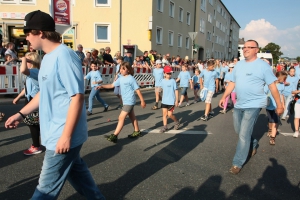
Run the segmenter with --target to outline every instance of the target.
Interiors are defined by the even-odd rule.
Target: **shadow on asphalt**
[[[217,199],[224,200],[222,199],[230,200],[253,199],[259,200],[276,199],[285,200],[289,199],[290,200],[299,199],[300,193],[299,187],[292,185],[287,178],[287,172],[284,166],[278,164],[276,159],[270,158],[271,166],[268,166],[260,179],[258,179],[257,183],[252,190],[249,185],[245,184],[238,187],[227,197],[225,196],[225,192],[220,189],[222,182],[222,175],[214,175],[209,178],[199,187],[197,191],[194,190],[194,186],[186,187],[181,190],[169,199],[172,200],[193,199]],[[231,175],[234,176],[240,176],[238,175]]]

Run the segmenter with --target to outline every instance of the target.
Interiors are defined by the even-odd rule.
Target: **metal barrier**
[[[19,72],[19,67],[15,65],[15,66],[4,65],[0,65],[0,94],[17,94],[20,92],[20,88],[19,79],[20,79]]]
[[[133,76],[136,80],[138,84],[138,85],[143,86],[153,86],[154,84],[154,77],[153,77],[151,69],[141,68],[135,68],[134,71],[134,76]]]

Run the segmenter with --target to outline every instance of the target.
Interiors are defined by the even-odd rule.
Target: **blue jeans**
[[[76,190],[76,191],[90,200],[95,199],[105,200],[105,197],[101,193],[94,181],[86,164],[81,158],[79,153],[82,145],[77,146],[77,147],[70,149],[68,153],[64,154],[55,154],[55,151],[50,150],[46,150],[41,173],[39,179],[39,183],[32,197],[32,200],[50,200],[57,199],[60,192],[67,178],[71,184]]]
[[[252,142],[252,149],[256,148],[258,143],[257,139],[252,138],[252,134],[253,130],[255,124],[261,109],[262,108],[254,108],[240,109],[234,108],[233,118],[234,124],[234,128],[239,137],[235,155],[233,159],[233,166],[238,166],[236,167],[242,168],[242,167],[245,162],[247,158],[249,153],[250,145]]]
[[[104,107],[106,107],[109,105],[100,97],[100,93],[99,90],[95,90],[94,86],[92,89],[91,87],[91,91],[89,97],[89,102],[88,111],[92,113],[93,101],[93,100],[96,96],[96,98]]]
[[[293,99],[293,97],[291,93],[289,96],[284,96],[285,100],[285,109],[283,115],[282,113],[282,118],[285,118],[289,112],[290,108],[290,104]]]

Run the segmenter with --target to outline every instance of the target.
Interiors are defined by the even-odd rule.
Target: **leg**
[[[185,96],[183,95],[181,95],[179,104],[181,105],[183,101]]]
[[[88,110],[91,114],[92,112],[93,104],[93,100],[96,94],[96,92],[98,91],[93,88],[91,88],[91,91],[89,97],[89,101]]]
[[[30,130],[33,143],[32,143],[34,147],[40,147],[40,129],[39,125],[31,125],[29,126],[28,126]]]
[[[118,119],[118,123],[116,128],[114,134],[115,135],[117,136],[121,131],[124,125],[124,121],[126,117],[128,114],[129,113],[122,110],[120,114]]]
[[[98,89],[95,94],[96,99],[105,107],[109,106],[108,105],[100,96],[100,92]]]
[[[216,87],[216,93],[218,93],[219,89],[219,79],[216,79],[215,83]]]
[[[166,127],[167,127],[167,123],[168,109],[166,108],[162,108],[162,113],[163,117],[162,115],[163,119],[163,126]]]
[[[206,117],[207,116],[211,110],[211,104],[210,103],[206,103],[205,112]]]
[[[289,113],[290,105],[291,102],[293,97],[292,95],[288,95],[290,96],[285,96],[285,108],[284,113],[283,113],[281,118],[284,119],[285,119],[288,113]]]
[[[233,159],[233,166],[238,166],[236,167],[242,168],[242,167],[246,160],[248,156],[251,141],[253,144],[253,149],[256,148],[257,142],[257,140],[256,140],[251,137],[252,135],[253,129],[258,116],[261,109],[259,108],[250,108],[248,109],[235,109],[233,116],[234,118],[234,125],[235,129],[239,135],[239,140],[237,146],[235,155]]]
[[[138,124],[138,122],[135,115],[134,110],[133,108],[130,113],[129,111],[129,114],[128,114],[131,121],[133,125],[134,129],[134,131],[139,131],[140,130]]]
[[[167,113],[168,117],[172,119],[175,123],[178,122],[177,118],[174,116],[172,111],[167,111]]]

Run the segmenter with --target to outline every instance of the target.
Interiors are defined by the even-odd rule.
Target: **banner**
[[[52,0],[53,2],[52,6],[53,8],[53,17],[56,25],[60,25],[71,26],[71,0]]]

